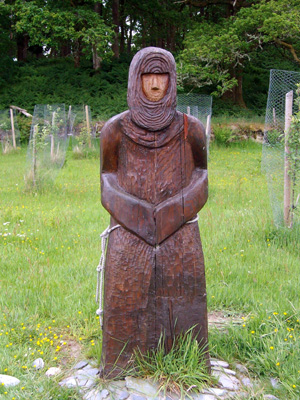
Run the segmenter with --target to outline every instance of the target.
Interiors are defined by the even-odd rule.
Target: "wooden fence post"
[[[55,112],[53,112],[52,115],[52,131],[50,136],[51,142],[50,153],[51,151],[51,161],[54,161],[54,137],[55,121]]]
[[[87,127],[88,143],[88,144],[91,149],[91,142],[90,125],[89,114],[88,105],[85,106],[86,121]]]
[[[36,178],[37,160],[37,156],[36,141],[36,137],[38,129],[38,125],[34,125],[33,128],[33,163],[32,178],[34,188],[36,185]]]
[[[11,126],[12,136],[13,148],[16,149],[16,139],[15,135],[14,120],[13,110],[10,107],[10,114]]]
[[[207,147],[207,151],[208,153],[210,139],[211,125],[211,117],[210,113],[207,117],[206,126],[206,133]]]
[[[293,106],[293,91],[291,91],[286,94],[285,99],[285,126],[284,130],[285,136],[285,144],[284,167],[284,222],[287,227],[291,227],[291,168],[289,158],[290,151],[288,141],[289,132],[291,123],[292,112]]]

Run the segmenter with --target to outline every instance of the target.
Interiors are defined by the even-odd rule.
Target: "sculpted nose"
[[[151,85],[151,89],[154,90],[159,90],[158,80],[156,75],[154,75],[152,79]]]

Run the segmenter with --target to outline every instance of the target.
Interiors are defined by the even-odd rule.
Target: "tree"
[[[4,2],[0,2],[0,86],[8,82],[8,81],[11,76],[13,68],[13,62],[12,60],[15,54],[16,46],[15,44],[11,42],[12,31],[11,28],[11,18],[10,7],[6,4]]]
[[[191,84],[195,86],[213,85],[217,94],[226,95],[230,91],[232,101],[245,108],[242,92],[242,79],[243,69],[246,63],[250,62],[252,56],[259,48],[263,50],[266,45],[271,43],[289,49],[294,61],[300,64],[297,51],[299,51],[300,9],[300,0],[263,0],[259,2],[252,2],[251,6],[243,7],[234,15],[227,18],[220,18],[218,22],[205,21],[203,17],[200,23],[196,23],[187,35],[184,43],[185,48],[180,55],[182,66],[180,73],[181,82]]]
[[[81,58],[84,54],[88,56],[93,55],[94,67],[96,69],[100,67],[100,59],[110,54],[109,44],[112,34],[112,29],[105,24],[103,19],[95,9],[95,2],[91,1],[79,1],[75,2],[47,1],[34,0],[26,2],[16,0],[16,14],[17,20],[15,26],[16,32],[20,34],[27,34],[29,38],[29,46],[38,45],[54,52],[58,52],[63,44],[69,43],[72,54],[74,58],[75,66],[79,67]]]
[[[216,88],[214,94],[218,94],[222,95],[236,86],[240,78],[238,75],[239,68],[243,63],[245,58],[247,57],[244,48],[245,46],[234,30],[230,20],[223,19],[221,23],[215,24],[202,20],[200,24],[195,25],[193,29],[188,33],[184,43],[186,48],[181,52],[178,74],[182,85],[187,84],[198,87],[212,85]],[[240,104],[244,102],[239,99]]]

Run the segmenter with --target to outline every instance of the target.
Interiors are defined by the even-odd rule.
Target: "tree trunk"
[[[80,67],[81,53],[81,44],[79,40],[78,39],[75,41],[74,52],[74,64],[75,68],[76,68]]]
[[[43,47],[38,45],[33,45],[35,46],[30,46],[28,49],[28,51],[38,59],[42,58],[44,54],[43,53]]]
[[[92,46],[93,62],[93,69],[95,70],[99,70],[101,66],[101,63],[102,59],[98,54],[97,49],[95,45]]]
[[[123,54],[125,51],[125,44],[126,26],[126,17],[124,13],[124,0],[120,0],[120,54]]]
[[[134,23],[131,17],[130,18],[130,23],[129,34],[127,38],[127,54],[131,54],[131,50],[132,36],[133,29]]]
[[[231,101],[242,108],[247,108],[243,98],[242,81],[242,68],[240,67],[238,69],[234,68],[231,68],[230,71],[231,78],[236,78],[237,82],[237,85],[230,90],[224,93],[222,97],[225,100],[229,100]]]
[[[96,2],[94,6],[94,11],[100,15],[101,16],[103,16],[103,6],[101,2]]]
[[[99,70],[101,66],[102,58],[98,55],[98,51],[97,50],[96,45],[92,45],[93,66],[93,69],[97,71],[98,70]],[[103,12],[102,2],[96,2],[94,5],[94,11],[101,16],[102,16]]]
[[[114,55],[115,58],[119,58],[120,51],[119,50],[119,0],[113,0],[112,7],[112,17],[114,28],[114,42],[113,40],[112,48]]]
[[[71,53],[71,47],[69,43],[65,43],[64,45],[63,43],[60,49],[60,56],[62,57],[66,57],[70,55]]]
[[[176,34],[176,27],[173,25],[171,25],[169,29],[168,31],[167,29],[167,47],[169,51],[174,52],[175,52],[176,44],[175,36]]]
[[[24,35],[18,35],[17,40],[17,60],[20,61],[25,61],[27,60],[28,50],[29,37],[28,34],[25,33]]]
[[[235,88],[235,103],[239,105],[239,106],[243,108],[247,108],[243,98],[242,79],[242,70],[240,67],[237,72],[237,78],[238,84]]]

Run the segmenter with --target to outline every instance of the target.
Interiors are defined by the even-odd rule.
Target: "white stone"
[[[223,388],[231,390],[238,390],[240,386],[240,383],[238,379],[233,376],[224,374],[225,373],[221,373],[218,371],[212,371],[212,375],[217,377],[219,383]]]
[[[39,358],[35,360],[32,364],[33,367],[37,370],[39,370],[43,368],[44,366],[44,362],[42,358]]]
[[[251,381],[248,377],[243,377],[241,380],[242,384],[246,387],[251,388],[253,388],[253,385]]]
[[[87,366],[88,365],[88,361],[86,361],[82,360],[84,361],[80,361],[72,368],[75,369],[81,369]]]
[[[271,378],[270,381],[273,388],[277,389],[281,386],[280,385],[277,379],[275,378]]]
[[[193,394],[192,396],[193,400],[216,400],[216,397],[215,396],[210,394],[205,394],[201,393],[199,394]]]
[[[49,368],[46,372],[45,375],[49,377],[57,375],[61,373],[61,369],[57,367],[53,367]]]
[[[236,372],[227,368],[219,367],[220,366],[215,366],[211,368],[213,369],[211,370],[218,371],[219,371],[229,375],[234,375],[235,377],[236,373]]]
[[[241,373],[246,374],[248,373],[248,369],[243,365],[237,363],[237,364],[234,365],[235,368]]]
[[[95,386],[96,383],[94,379],[88,379],[88,380],[84,385],[84,387],[85,389],[90,388],[94,386]]]
[[[211,366],[217,366],[225,368],[228,368],[229,366],[229,364],[227,362],[219,360],[211,360],[210,362]]]
[[[280,400],[278,398],[270,394],[266,394],[268,395],[264,395],[263,398],[267,400]]]
[[[148,398],[146,399],[144,396],[133,393],[132,392],[129,398],[130,400],[148,400]]]
[[[119,380],[117,381],[111,381],[111,382],[108,387],[108,390],[113,392],[114,391],[118,390],[119,388],[120,390],[125,388],[125,382],[126,384],[125,380]]]
[[[101,393],[102,392],[98,390],[100,389],[94,389],[84,395],[83,399],[86,400],[102,400]]]
[[[103,389],[100,394],[101,395],[101,399],[105,399],[107,396],[108,398],[109,392],[107,389]]]
[[[233,399],[238,398],[239,400],[244,399],[249,399],[249,393],[247,392],[241,391],[237,391],[239,392],[234,392],[233,396],[237,395],[235,396],[237,397],[231,397],[230,395],[229,399]]]
[[[217,396],[223,396],[228,393],[227,392],[225,389],[213,388],[208,388],[203,390],[204,393],[211,394]]]
[[[99,373],[99,370],[96,368],[92,368],[86,369],[85,367],[84,369],[78,370],[78,371],[74,376],[81,379],[83,378],[92,379],[96,377]]]
[[[117,399],[120,400],[125,400],[129,397],[129,393],[127,391],[123,390],[119,392],[117,392]]]
[[[95,365],[87,364],[83,369],[85,370],[94,369],[95,369]],[[98,367],[97,370],[99,371]]]
[[[59,383],[60,386],[64,386],[68,388],[74,388],[79,387],[86,388],[86,389],[91,387],[95,385],[95,383],[94,379],[89,379],[88,377],[84,376],[72,376],[65,379],[60,382]]]
[[[18,385],[20,382],[20,380],[12,376],[8,375],[4,375],[0,374],[0,384],[3,385],[4,383],[4,387],[9,387]]]
[[[69,377],[65,379],[60,382],[59,381],[59,385],[64,387],[64,386],[68,388],[72,388],[80,386],[78,384],[78,383],[77,379],[74,377]]]
[[[156,385],[148,381],[141,379],[134,378],[130,377],[126,377],[125,380],[127,389],[131,389],[139,392],[145,395],[149,398],[155,398],[158,393],[158,385]]]

